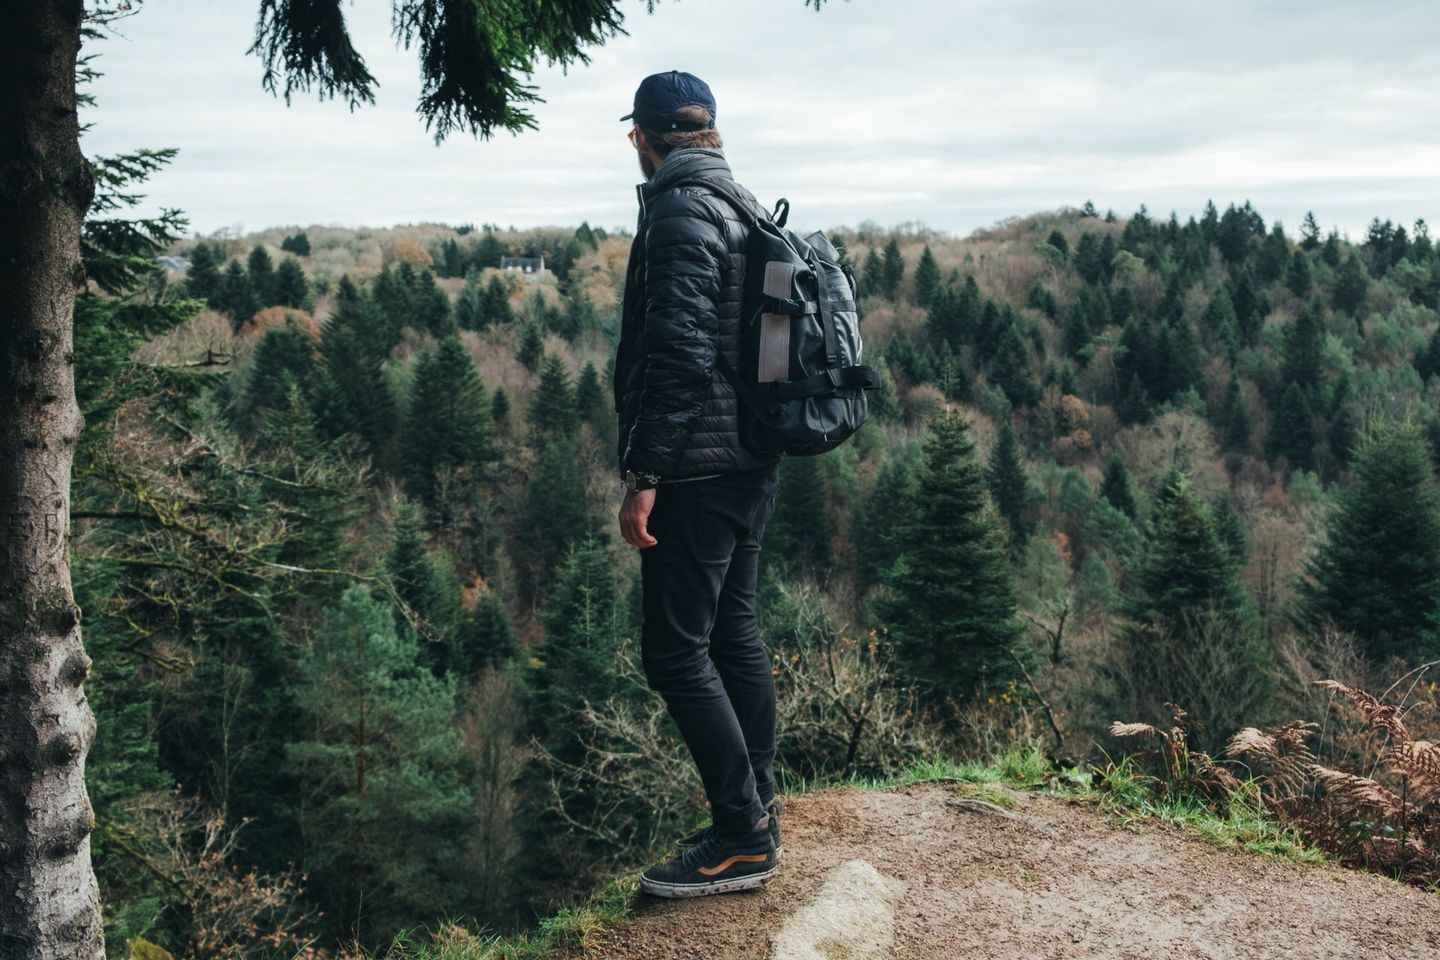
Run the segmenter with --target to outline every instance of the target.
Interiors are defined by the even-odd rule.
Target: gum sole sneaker
[[[767,884],[775,872],[777,861],[768,826],[747,838],[731,838],[710,830],[697,844],[670,861],[647,869],[640,875],[640,887],[645,893],[666,898],[686,898],[756,889]]]

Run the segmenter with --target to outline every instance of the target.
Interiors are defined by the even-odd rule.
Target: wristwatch
[[[632,470],[626,470],[624,476],[625,490],[632,494],[638,491],[653,488],[658,484],[660,478],[659,474],[644,472],[637,473]]]

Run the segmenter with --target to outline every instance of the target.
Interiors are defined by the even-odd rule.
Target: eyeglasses
[[[633,147],[636,145],[636,139],[637,129],[632,127],[627,134],[627,138]]]

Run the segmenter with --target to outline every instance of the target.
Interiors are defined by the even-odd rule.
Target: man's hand
[[[623,538],[630,544],[641,549],[655,545],[658,541],[648,532],[647,523],[655,502],[656,487],[625,494],[619,513],[619,522]]]

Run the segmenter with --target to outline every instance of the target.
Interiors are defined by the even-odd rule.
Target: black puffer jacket
[[[741,445],[738,420],[740,403],[715,360],[717,349],[738,369],[740,365],[740,315],[744,277],[743,245],[750,225],[739,220],[733,207],[704,187],[679,185],[694,177],[733,180],[730,169],[719,149],[685,148],[672,151],[651,180],[638,186],[640,215],[628,265],[614,383],[615,410],[619,415],[619,467],[673,479],[739,471],[777,462],[774,456],[756,456]],[[741,186],[740,191],[763,214],[753,196]]]

